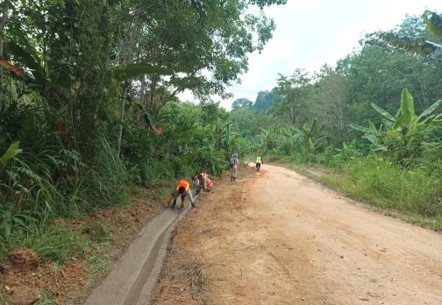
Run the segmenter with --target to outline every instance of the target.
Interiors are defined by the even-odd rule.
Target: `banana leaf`
[[[118,81],[122,81],[138,77],[139,76],[147,74],[172,75],[174,70],[166,68],[155,66],[147,63],[137,63],[133,64],[122,65],[114,68],[112,72],[114,78]]]
[[[0,159],[0,169],[3,169],[9,160],[13,158],[22,152],[22,149],[19,148],[20,141],[19,141],[12,143],[7,150]]]
[[[439,119],[442,118],[442,113],[440,113],[436,115],[431,115],[426,118],[420,122],[418,123],[423,124],[434,122],[439,122]]]
[[[389,121],[392,122],[396,121],[395,120],[395,118],[389,113],[385,110],[373,103],[371,103],[371,106],[380,114]]]
[[[23,66],[25,66],[30,69],[35,81],[35,84],[42,89],[46,88],[46,84],[47,82],[45,70],[44,70],[39,61],[32,56],[30,52],[29,52],[19,45],[14,42],[9,41],[5,43],[5,49],[21,62]]]
[[[418,118],[418,121],[421,122],[421,119],[432,114],[442,103],[442,100],[438,100],[421,113]]]
[[[0,59],[0,66],[1,66],[7,70],[12,72],[12,73],[26,81],[34,81],[26,72],[7,61],[2,59]]]
[[[422,18],[425,22],[426,26],[429,31],[433,33],[440,38],[442,38],[442,16],[434,12],[433,12],[426,10],[422,16]]]
[[[163,134],[163,129],[158,127],[157,126],[155,119],[151,114],[146,111],[144,111],[144,115],[143,117],[148,124],[158,137],[159,136]]]
[[[358,131],[360,131],[366,133],[372,133],[373,130],[369,128],[356,124],[350,124],[350,127]]]
[[[402,126],[407,126],[411,127],[410,125],[413,121],[415,116],[414,103],[413,97],[412,96],[407,89],[403,89],[401,95],[400,115],[395,122],[393,128],[396,129]],[[414,122],[416,122],[417,118]]]
[[[414,38],[402,36],[392,33],[385,32],[381,33],[376,33],[371,35],[365,42],[373,45],[386,46],[390,48],[403,50],[423,57],[428,57],[433,58],[437,60],[442,60],[442,45],[431,41],[426,40],[422,38]]]
[[[379,145],[379,143],[380,139],[376,136],[372,134],[367,134],[362,137],[370,141],[372,144]]]

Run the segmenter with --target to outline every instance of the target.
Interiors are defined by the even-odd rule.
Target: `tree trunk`
[[[123,127],[123,123],[125,116],[125,105],[128,94],[129,86],[128,84],[127,86],[125,86],[123,95],[121,103],[121,111],[119,127],[118,133],[117,146],[117,156],[120,157],[121,147],[122,137]]]
[[[8,2],[4,0],[2,10],[2,15],[0,19],[0,59],[3,59],[3,31],[9,17]],[[0,67],[0,109],[2,109],[3,105],[3,69],[4,68]]]
[[[3,105],[3,67],[0,66],[0,110],[2,109]],[[3,40],[2,33],[0,33],[0,59],[3,59]]]

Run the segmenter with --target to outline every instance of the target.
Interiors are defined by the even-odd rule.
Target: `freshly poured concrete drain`
[[[141,231],[137,239],[131,244],[126,252],[118,262],[113,267],[111,272],[97,288],[96,287],[83,305],[145,305],[149,304],[152,290],[155,285],[162,266],[162,263],[167,251],[166,251],[170,234],[174,229],[176,224],[185,214],[190,208],[190,203],[185,209],[177,211],[171,209],[167,209],[147,224]]]

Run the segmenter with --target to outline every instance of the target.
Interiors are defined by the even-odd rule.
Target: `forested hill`
[[[235,100],[229,112],[211,99],[215,95],[228,98],[228,89],[248,67],[247,54],[264,49],[276,26],[261,9],[266,6],[286,4],[286,0],[210,0],[123,0],[2,0],[1,4],[0,39],[0,258],[4,258],[12,249],[26,246],[40,253],[44,253],[44,234],[57,220],[82,217],[105,207],[128,204],[128,190],[132,186],[157,186],[191,176],[203,170],[220,177],[228,167],[230,154],[237,152],[241,161],[253,161],[257,154],[266,162],[276,161],[290,165],[317,166],[333,175],[321,181],[352,196],[437,230],[442,229],[442,125],[441,121],[442,75],[442,12],[416,12],[420,17],[406,17],[401,25],[392,31],[368,34],[361,42],[359,49],[341,59],[333,66],[325,65],[312,76],[300,68],[287,75],[279,75],[276,86],[269,91],[261,90],[254,101],[243,98]],[[198,104],[178,100],[176,95],[188,89],[202,101]],[[53,254],[44,257],[48,260],[61,260],[67,258]]]

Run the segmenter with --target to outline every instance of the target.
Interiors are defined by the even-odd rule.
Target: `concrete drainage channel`
[[[154,288],[161,269],[163,260],[167,252],[167,247],[170,235],[177,223],[187,212],[190,208],[190,203],[182,210],[178,210],[166,209],[158,216],[151,221],[142,229],[134,243],[131,244],[126,252],[113,267],[111,272],[91,294],[83,305],[96,305],[100,304],[113,305],[146,305],[150,303],[152,289]]]

